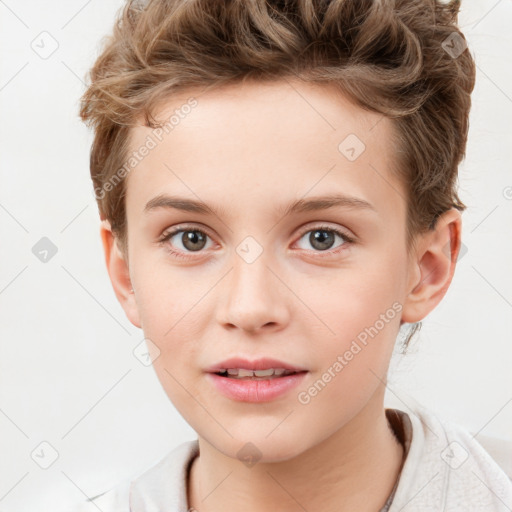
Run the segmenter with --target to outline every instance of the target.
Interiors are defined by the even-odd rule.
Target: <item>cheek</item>
[[[140,311],[144,336],[149,339],[156,345],[158,356],[154,359],[152,364],[157,377],[169,399],[187,421],[191,421],[188,415],[194,408],[190,397],[196,395],[195,387],[196,381],[202,373],[198,363],[201,359],[199,340],[201,336],[198,326],[198,317],[201,313],[200,305],[194,306],[197,300],[188,300],[180,294],[168,290],[164,293],[159,293],[153,288],[154,293],[145,295],[141,298]]]
[[[136,300],[142,327],[145,335],[157,343],[163,355],[171,354],[176,357],[176,348],[190,350],[198,344],[194,341],[201,339],[201,332],[209,315],[205,310],[211,300],[213,288],[218,280],[218,275],[207,268],[189,267],[180,267],[170,263],[159,253],[156,257],[150,250],[134,258],[131,266],[132,282],[136,291]]]
[[[331,393],[342,393],[338,399],[344,401],[357,400],[358,396],[346,397],[343,390],[350,389],[353,395],[366,394],[378,383],[378,377],[384,378],[400,325],[403,298],[401,294],[405,273],[405,262],[400,260],[399,253],[386,258],[380,258],[372,264],[358,269],[347,269],[340,272],[338,277],[331,280],[321,292],[315,294],[316,301],[312,309],[319,312],[319,316],[329,328],[320,336],[311,336],[312,346],[312,354],[318,354],[318,371],[325,376],[320,380],[329,382],[327,395]]]
[[[173,279],[173,275],[180,276],[177,272],[166,276],[161,270],[155,273],[155,267],[139,267],[136,274],[138,280],[134,282],[134,287],[137,291],[136,298],[142,329],[145,337],[155,344],[157,356],[152,363],[158,378],[172,402],[178,404],[190,397],[181,387],[179,383],[186,384],[195,374],[199,375],[200,370],[197,366],[200,356],[197,340],[201,339],[199,328],[198,316],[202,314],[199,300],[205,292],[204,288],[200,290],[196,287],[188,287],[183,280]]]
[[[335,295],[340,299],[331,301],[324,311],[325,319],[335,334],[312,337],[311,360],[315,370],[308,382],[299,390],[298,403],[304,414],[323,418],[323,428],[329,431],[334,431],[357,414],[381,386],[386,377],[387,370],[399,328],[402,307],[395,290],[391,286],[386,288],[383,281],[377,283],[375,275],[368,275],[368,281],[355,288],[342,289]]]
[[[151,259],[151,254],[148,253],[147,257],[140,256],[131,263],[131,279],[135,289],[137,306],[141,319],[143,329],[146,334],[150,332],[158,339],[164,340],[172,336],[172,331],[181,329],[183,325],[194,325],[194,317],[197,321],[198,302],[208,290],[216,277],[195,271],[191,268],[178,268],[166,263],[160,259]]]
[[[314,322],[320,326],[325,325],[323,340],[328,339],[329,335],[339,349],[370,327],[377,323],[378,331],[384,331],[382,335],[388,336],[389,325],[399,326],[401,305],[403,301],[403,291],[406,274],[405,269],[405,261],[401,261],[398,253],[396,257],[378,258],[374,261],[332,272],[326,280],[324,285],[315,284],[309,288],[303,287],[302,292],[307,299],[308,305],[316,315]],[[385,329],[380,320],[384,314]]]

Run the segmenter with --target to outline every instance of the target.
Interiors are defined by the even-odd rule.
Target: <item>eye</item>
[[[159,243],[165,245],[172,255],[176,257],[185,259],[189,258],[191,253],[199,253],[204,249],[210,247],[207,243],[210,236],[204,231],[194,227],[189,227],[180,226],[168,232],[164,233]],[[300,237],[299,242],[304,239],[311,245],[316,252],[328,252],[331,254],[339,251],[332,251],[337,236],[341,241],[334,249],[339,248],[354,242],[353,238],[339,230],[332,227],[324,226],[320,226],[304,232]],[[298,246],[302,249],[310,250],[308,247],[302,247]]]
[[[337,237],[341,239],[341,243],[334,248],[337,248],[355,241],[350,237],[341,231],[331,227],[324,226],[320,226],[313,229],[310,229],[303,234],[299,240],[305,239],[316,251],[327,251],[333,248],[333,245]],[[309,247],[300,247],[304,249],[309,250]]]
[[[170,245],[169,250],[176,255],[179,256],[181,252],[187,253],[194,252],[199,252],[206,247],[208,236],[204,231],[196,228],[188,228],[180,227],[164,234],[159,243]],[[174,250],[176,247],[177,251]]]

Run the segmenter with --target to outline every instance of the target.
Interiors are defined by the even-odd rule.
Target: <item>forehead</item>
[[[393,165],[392,126],[390,120],[379,114],[365,110],[354,104],[332,86],[284,80],[270,83],[251,82],[231,85],[209,90],[192,89],[174,96],[161,104],[155,116],[164,126],[156,130],[142,126],[133,127],[130,136],[130,151],[137,151],[151,140],[151,148],[128,176],[127,202],[136,203],[138,211],[142,211],[146,202],[163,190],[177,192],[181,195],[206,197],[217,205],[228,202],[233,206],[248,207],[262,197],[267,199],[270,207],[273,200],[297,198],[326,191],[334,187],[339,191],[361,196],[385,210],[386,203],[404,201],[404,188],[391,171]]]

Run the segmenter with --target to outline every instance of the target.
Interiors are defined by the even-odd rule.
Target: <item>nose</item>
[[[233,329],[238,328],[248,332],[273,331],[282,329],[288,323],[290,311],[289,305],[290,297],[290,292],[277,276],[277,271],[271,268],[263,254],[250,264],[236,254],[233,259],[233,268],[226,278],[217,310],[218,321],[227,328]]]

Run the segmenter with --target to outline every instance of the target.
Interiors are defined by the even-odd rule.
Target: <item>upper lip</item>
[[[272,368],[281,368],[297,372],[307,371],[306,369],[272,358],[262,358],[251,361],[247,359],[238,357],[234,357],[225,360],[208,367],[205,371],[209,373],[217,373],[222,369],[230,369],[264,370]]]

